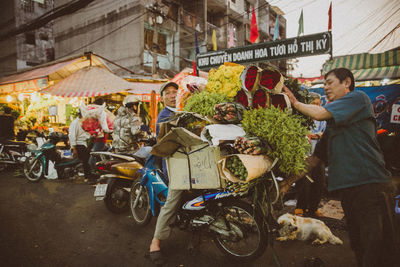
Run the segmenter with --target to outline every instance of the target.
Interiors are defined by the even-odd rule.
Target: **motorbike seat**
[[[56,167],[68,165],[72,165],[77,164],[81,162],[81,160],[77,158],[61,158],[59,159],[58,159],[55,165],[56,165]]]
[[[135,158],[135,160],[139,163],[144,166],[146,161],[146,159],[138,156],[136,155],[129,155],[134,158]]]

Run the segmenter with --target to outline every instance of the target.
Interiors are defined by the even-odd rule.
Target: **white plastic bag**
[[[49,179],[57,179],[58,177],[57,172],[54,166],[54,162],[50,160],[48,162],[49,166],[48,167],[48,175],[44,177],[46,178]]]
[[[242,127],[232,124],[211,124],[213,125],[208,125],[204,127],[203,131],[201,133],[201,137],[202,141],[210,143],[215,146],[218,145],[221,140],[234,140],[239,136],[245,136],[245,132]],[[211,142],[207,139],[205,135],[207,130],[212,139]]]
[[[101,136],[103,132],[109,133],[113,131],[113,123],[115,116],[109,111],[105,107],[105,103],[102,105],[90,105],[86,106],[83,102],[80,107],[82,115],[82,128],[92,136],[97,137]]]

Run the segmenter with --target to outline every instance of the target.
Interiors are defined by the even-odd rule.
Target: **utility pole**
[[[152,52],[153,59],[152,66],[152,77],[155,78],[158,76],[157,73],[157,61],[158,37],[158,33],[157,20],[155,16],[154,19],[154,31],[153,35]]]
[[[159,45],[158,44],[158,33],[157,16],[161,16],[161,19],[163,15],[160,9],[160,7],[158,1],[155,1],[154,4],[151,4],[147,6],[148,10],[153,13],[152,14],[151,18],[154,26],[153,27],[153,35],[151,51],[153,59],[152,64],[152,77],[154,78],[158,77],[157,70],[157,62]]]

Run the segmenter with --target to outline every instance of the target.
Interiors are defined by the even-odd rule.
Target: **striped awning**
[[[386,78],[393,79],[400,78],[400,48],[395,50],[387,51],[383,53],[377,54],[371,54],[367,53],[351,55],[345,56],[335,57],[331,60],[326,62],[323,67],[323,74],[324,74],[333,69],[342,67],[350,69],[353,73],[356,81],[369,80],[378,80]]]
[[[92,97],[106,95],[128,90],[133,87],[131,83],[123,79],[103,68],[99,67],[86,67],[72,74],[54,85],[39,91],[41,94],[48,94],[65,97]]]
[[[5,94],[37,91],[47,87],[49,83],[59,81],[65,78],[79,70],[90,65],[100,67],[109,70],[106,64],[102,60],[94,55],[91,55],[91,59],[90,61],[86,55],[83,56],[79,55],[50,62],[27,69],[18,72],[4,77],[0,77],[0,94]]]

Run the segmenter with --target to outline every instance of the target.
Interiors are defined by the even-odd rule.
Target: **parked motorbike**
[[[165,204],[168,192],[168,186],[164,175],[161,170],[162,169],[161,158],[152,155],[147,160],[144,167],[138,171],[141,176],[141,180],[133,184],[130,193],[130,206],[133,217],[137,225],[143,226],[148,224],[153,216],[157,216],[161,207]]]
[[[24,142],[20,141],[16,141],[6,140],[7,141],[2,141],[0,144],[0,171],[4,170],[6,168],[11,165],[22,165],[26,160],[27,144]]]
[[[138,172],[138,170],[143,168],[145,161],[148,156],[151,147],[148,145],[153,145],[156,141],[151,138],[144,140],[139,140],[147,146],[140,147],[139,151],[132,155],[126,155],[110,152],[92,152],[91,154],[97,157],[103,157],[103,160],[98,161],[96,165],[101,174],[93,196],[98,200],[103,200],[105,205],[109,211],[118,214],[126,212],[129,210],[129,192],[133,182],[140,178],[141,176]]]
[[[54,132],[49,134],[48,139],[45,143],[38,148],[37,146],[33,145],[29,145],[28,148],[31,154],[25,162],[24,167],[24,172],[25,176],[29,181],[36,182],[45,176],[49,175],[49,167],[50,161],[54,162],[54,168],[56,169],[58,178],[61,179],[65,177],[71,177],[78,173],[78,172],[82,172],[83,167],[81,161],[78,159],[70,157],[63,157],[61,152],[57,146],[60,141],[64,141],[64,143],[67,143],[68,138],[65,134]]]
[[[252,260],[257,258],[262,255],[266,248],[267,244],[267,236],[266,229],[263,223],[262,213],[259,207],[253,207],[232,191],[226,190],[194,190],[191,192],[197,192],[193,198],[193,193],[188,195],[184,194],[182,200],[182,204],[178,210],[174,226],[194,232],[198,231],[210,234],[214,240],[217,247],[226,255],[237,260]],[[133,184],[130,193],[130,205],[132,214],[136,224],[143,226],[149,223],[152,217],[157,215],[161,206],[165,204],[168,188],[159,165],[156,157],[150,156],[146,162],[145,167],[138,172],[142,174],[142,180]]]

